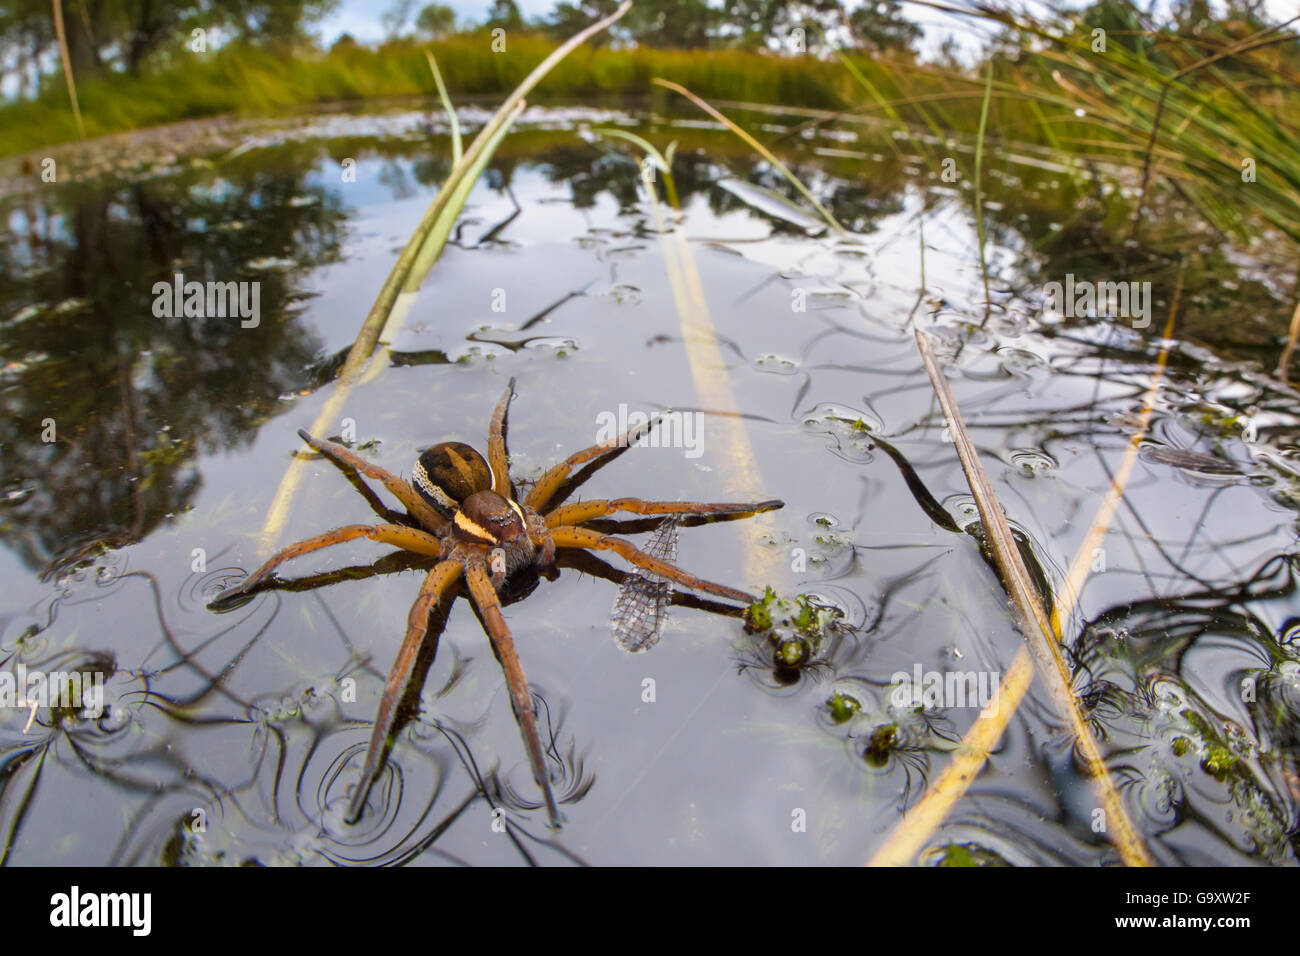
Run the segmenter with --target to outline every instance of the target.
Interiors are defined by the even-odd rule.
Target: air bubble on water
[[[1026,477],[1033,478],[1052,474],[1058,470],[1059,464],[1053,457],[1037,449],[1017,449],[1012,451],[1008,457],[1011,464],[1015,467]]]

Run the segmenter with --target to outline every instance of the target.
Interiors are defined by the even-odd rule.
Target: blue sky
[[[318,30],[328,43],[345,31],[364,42],[382,39],[383,29],[380,23],[380,17],[392,4],[392,0],[341,0],[335,13],[321,23]],[[490,5],[490,0],[435,0],[455,9],[458,19],[480,21],[486,19],[486,13]],[[523,14],[530,18],[542,15],[554,7],[554,0],[516,0]],[[425,3],[420,0],[416,0],[414,9],[418,11]]]
[[[345,31],[364,43],[381,39],[384,33],[379,18],[392,4],[392,0],[340,0],[338,10],[317,27],[317,33],[330,43]],[[904,12],[909,18],[922,25],[925,33],[921,51],[928,53],[937,50],[947,36],[954,35],[967,52],[974,53],[979,49],[981,35],[988,30],[984,28],[977,34],[978,23],[970,18],[950,16],[918,5],[904,3]],[[491,0],[438,0],[456,11],[459,19],[482,22],[485,18]],[[1266,8],[1270,15],[1280,21],[1300,14],[1300,0],[1267,0]],[[525,17],[533,18],[549,12],[556,0],[516,0]],[[1027,7],[1041,6],[1045,8],[1081,5],[1067,0],[1026,0]],[[846,5],[852,8],[862,0],[847,0]],[[421,9],[425,0],[415,0],[415,10]],[[1138,0],[1145,6],[1146,0]]]
[[[320,23],[316,32],[329,42],[345,31],[364,43],[382,39],[381,15],[392,5],[392,0],[341,0],[335,13]],[[910,18],[924,26],[927,31],[926,46],[936,48],[949,33],[970,33],[968,18],[954,18],[916,5],[905,5],[905,11]],[[455,9],[459,20],[485,21],[490,0],[436,0]],[[555,0],[516,0],[525,17],[532,18],[548,13],[555,6]],[[851,8],[858,4],[854,0],[848,0],[847,6]],[[423,0],[415,0],[417,10],[423,6]],[[1299,4],[1300,0],[1287,0]]]

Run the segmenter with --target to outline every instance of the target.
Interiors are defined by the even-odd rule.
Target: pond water
[[[0,861],[12,864],[610,863],[865,864],[947,764],[980,706],[900,706],[892,694],[897,673],[975,674],[997,686],[1022,644],[1002,588],[973,533],[975,507],[912,334],[929,330],[994,487],[1049,597],[1058,591],[1129,445],[1163,343],[1169,361],[1127,489],[1064,628],[1077,691],[1139,833],[1158,863],[1295,864],[1300,785],[1300,603],[1296,594],[1300,395],[1273,377],[1295,267],[1211,234],[1175,196],[1153,196],[1141,239],[1127,241],[1134,188],[1094,170],[995,151],[984,167],[990,306],[985,305],[968,145],[950,143],[962,175],[953,183],[920,164],[907,141],[864,125],[807,124],[801,116],[746,117],[852,235],[829,232],[779,175],[726,132],[689,116],[537,109],[508,138],[474,191],[446,252],[379,350],[371,373],[341,397],[333,375],[393,262],[450,166],[448,137],[433,112],[337,115],[262,127],[253,144],[78,175],[9,192],[0,234],[0,667],[6,672],[105,674],[99,716],[68,706],[0,706]],[[469,603],[457,599],[361,822],[342,817],[425,563],[363,540],[316,553],[280,570],[305,581],[217,614],[206,605],[279,545],[373,517],[364,499],[324,460],[293,466],[298,430],[337,409],[324,431],[390,471],[408,474],[421,448],[448,439],[485,447],[490,411],[512,376],[511,469],[521,483],[596,439],[608,417],[673,408],[700,425],[697,441],[630,449],[591,477],[576,497],[785,501],[757,519],[681,526],[676,561],[690,572],[756,593],[813,594],[847,622],[793,669],[716,603],[680,601],[649,651],[628,654],[610,632],[622,560],[564,566],[556,581],[526,582],[504,610],[538,705],[565,826],[548,828],[494,653]],[[1116,862],[1065,721],[1036,681],[980,775],[919,859],[1090,865]],[[186,280],[259,282],[258,320],[158,316],[154,283]],[[1044,307],[1050,283],[1150,282],[1145,314],[1116,318]],[[612,126],[677,148],[672,171],[681,216],[650,202],[631,146],[592,132]],[[670,275],[686,262],[707,306],[681,311]],[[1174,340],[1160,337],[1183,268]],[[276,497],[293,469],[301,473],[283,510]]]

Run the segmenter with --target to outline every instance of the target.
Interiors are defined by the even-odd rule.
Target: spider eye
[[[507,503],[514,513],[518,516],[521,528],[527,525],[527,519],[520,505],[513,500],[507,500]]]
[[[412,473],[412,482],[418,493],[445,518],[451,518],[461,504],[473,494],[490,488],[492,483],[490,470],[485,460],[473,447],[461,442],[444,442],[430,447],[421,454]]]

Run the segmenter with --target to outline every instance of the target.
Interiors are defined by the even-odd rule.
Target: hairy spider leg
[[[529,491],[524,503],[535,510],[541,511],[560,488],[575,467],[611,454],[625,450],[650,432],[662,419],[662,414],[656,414],[646,422],[630,429],[621,435],[577,452],[548,470]]]
[[[369,525],[356,524],[341,527],[287,546],[275,554],[241,583],[223,593],[219,599],[224,600],[253,590],[277,566],[292,559],[334,545],[364,537],[420,554],[440,558],[446,555],[447,547],[440,539],[425,531],[400,525]]]
[[[508,455],[506,441],[506,417],[514,389],[515,380],[512,376],[494,411],[489,428],[488,461],[493,481],[492,490],[508,500],[514,500],[514,494],[508,471]]]
[[[747,604],[755,602],[758,598],[745,592],[700,578],[643,552],[630,541],[588,529],[569,526],[551,528],[551,535],[557,548],[580,548],[598,550],[612,550],[634,565],[695,590],[716,595]]]
[[[298,434],[308,445],[341,466],[350,468],[382,483],[428,531],[435,532],[442,530],[446,522],[408,483],[387,471],[361,458],[347,448],[330,441],[313,437],[303,429],[299,429]]]
[[[389,739],[397,705],[410,678],[426,636],[429,617],[433,609],[459,580],[462,570],[459,560],[446,560],[438,563],[428,572],[409,614],[407,631],[387,679],[369,743],[360,781],[349,806],[347,823],[354,823],[360,818]]]
[[[388,507],[379,495],[355,469],[329,456],[324,456],[332,465],[337,468],[349,483],[366,501],[376,516],[384,523],[398,523],[415,521],[408,514],[401,510]]]
[[[471,595],[481,614],[499,658],[508,683],[517,720],[528,754],[534,778],[543,793],[546,809],[551,825],[556,827],[560,825],[559,815],[546,769],[538,732],[532,697],[510,632],[502,615],[500,603],[481,558],[474,558],[466,566],[466,577]]]
[[[637,498],[620,498],[616,499],[594,499],[562,505],[543,516],[546,524],[550,528],[568,525],[577,525],[621,511],[645,515],[724,515],[755,514],[782,507],[784,502],[774,499],[755,504],[737,503],[711,503],[676,501],[648,501]]]
[[[378,576],[409,571],[417,571],[423,574],[436,563],[425,556],[397,549],[388,553],[371,563],[362,565],[351,565],[294,578],[278,578],[262,582],[262,589],[288,593],[308,592],[345,581],[363,580]],[[225,600],[223,591],[211,604],[221,605]]]

